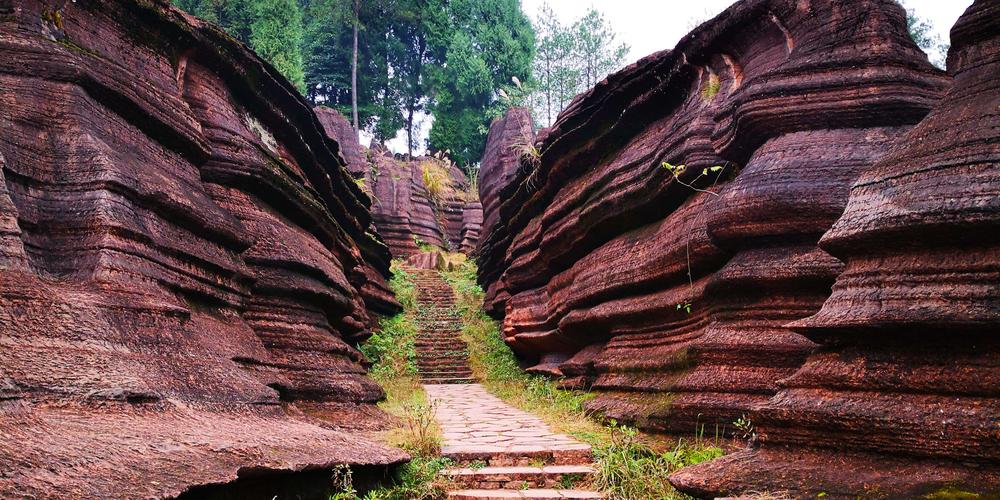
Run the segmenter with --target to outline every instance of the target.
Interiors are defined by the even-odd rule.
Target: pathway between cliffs
[[[461,323],[455,312],[453,291],[435,270],[411,270],[417,289],[417,301],[422,311],[417,321],[419,327],[416,345],[419,371],[429,400],[436,410],[435,416],[442,430],[444,439],[442,453],[457,465],[443,472],[457,486],[447,494],[452,499],[498,499],[521,498],[544,499],[589,499],[604,498],[600,493],[571,488],[573,483],[586,483],[594,473],[590,446],[565,435],[555,433],[540,419],[507,404],[490,394],[480,384],[475,384],[468,363],[467,347],[460,337]]]

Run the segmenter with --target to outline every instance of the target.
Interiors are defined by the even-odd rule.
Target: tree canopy
[[[594,86],[610,73],[620,68],[629,50],[628,45],[615,43],[616,35],[602,15],[592,7],[584,15],[569,26],[562,25],[549,4],[543,2],[536,17],[537,48],[533,69],[534,77],[530,99],[536,119],[545,125],[551,125],[560,111],[579,93]]]
[[[514,76],[526,81],[530,78],[535,45],[533,26],[521,11],[518,0],[367,0],[360,3],[358,15],[358,106],[360,126],[380,142],[393,138],[401,128],[408,131],[410,147],[419,147],[414,132],[416,114],[430,112],[435,117],[428,144],[432,149],[448,151],[461,166],[478,162],[484,146],[488,107],[497,101],[499,89]],[[225,29],[231,35],[249,45],[295,84],[312,103],[330,106],[351,116],[351,75],[355,14],[352,0],[175,0],[178,6]]]

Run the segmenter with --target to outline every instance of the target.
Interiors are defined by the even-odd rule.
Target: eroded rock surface
[[[565,377],[568,385],[592,387],[598,394],[587,407],[649,429],[689,434],[703,427],[708,434],[731,429],[730,423],[754,406],[767,402],[779,389],[778,381],[795,373],[817,343],[785,325],[818,312],[844,265],[816,244],[845,208],[851,185],[940,100],[949,78],[931,66],[907,35],[904,11],[892,0],[836,1],[753,0],[740,2],[684,38],[674,50],[656,53],[613,75],[576,99],[536,144],[540,159],[523,157],[510,182],[481,180],[487,230],[480,241],[480,280],[487,292],[486,309],[502,319],[505,340],[539,372]],[[676,178],[662,163],[686,166]],[[492,133],[500,137],[507,124],[499,122]]]
[[[405,258],[424,251],[420,245],[472,254],[475,250],[478,242],[483,211],[476,192],[469,189],[469,182],[465,174],[452,163],[434,156],[420,157],[409,161],[397,158],[382,147],[367,149],[361,146],[348,120],[334,110],[321,106],[315,110],[328,135],[340,143],[351,175],[371,199],[374,224],[387,243],[393,257]]]
[[[371,235],[367,198],[346,173],[337,142],[329,140],[303,99],[274,69],[220,31],[159,2],[0,2],[0,273],[0,496],[122,498],[175,496],[196,485],[233,482],[238,476],[326,468],[338,463],[385,466],[406,457],[334,424],[372,424],[382,390],[366,377],[357,343],[369,334],[375,311],[392,309],[395,301],[372,281],[388,274],[388,250]]]
[[[913,499],[945,488],[1000,495],[1000,346],[996,335],[1000,324],[1000,71],[1000,1],[976,1],[953,28],[948,67],[955,81],[941,103],[873,168],[866,170],[852,187],[845,211],[820,241],[820,246],[845,264],[820,311],[789,326],[821,346],[794,375],[782,381],[780,392],[752,413],[761,438],[755,448],[677,473],[671,480],[685,491],[705,496],[780,489],[801,497],[821,491],[837,497],[880,493]],[[837,453],[836,467],[830,467],[831,448]]]
[[[475,196],[469,196],[466,175],[453,164],[431,157],[422,157],[409,161],[396,158],[389,154],[373,151],[372,166],[373,183],[372,188],[374,222],[389,246],[394,257],[404,258],[422,252],[421,246],[471,253],[478,241],[483,209]],[[436,187],[427,187],[424,170],[429,170],[431,176],[437,175]]]

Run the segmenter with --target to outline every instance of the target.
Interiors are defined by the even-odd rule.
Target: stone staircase
[[[596,499],[605,498],[602,494],[584,489],[593,478],[591,447],[565,435],[553,433],[544,422],[534,416],[512,407],[490,394],[479,384],[463,385],[426,385],[425,389],[436,410],[436,416],[444,436],[443,455],[453,461],[455,466],[442,472],[454,486],[447,496],[453,500],[486,500],[520,498],[543,499]]]
[[[417,357],[417,368],[422,382],[426,384],[463,384],[475,382],[469,365],[467,344],[461,339],[461,321],[454,309],[454,296],[452,288],[443,280],[437,271],[410,268],[406,271],[414,276],[418,314],[416,320],[418,331],[415,345]]]
[[[418,330],[416,348],[418,370],[429,400],[435,408],[435,418],[441,427],[444,439],[442,454],[454,462],[454,466],[442,471],[452,488],[447,497],[453,500],[485,500],[518,498],[545,499],[604,499],[602,494],[580,488],[589,483],[594,474],[590,446],[565,435],[553,433],[540,419],[507,404],[489,393],[475,381],[469,367],[467,346],[461,338],[461,319],[456,315],[454,292],[437,271],[409,267],[405,270],[412,275],[416,287],[417,319]]]

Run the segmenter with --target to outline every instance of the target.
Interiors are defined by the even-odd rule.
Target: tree
[[[565,108],[575,95],[592,87],[614,70],[620,68],[630,48],[624,44],[615,44],[615,34],[601,14],[592,8],[581,18],[568,27],[561,24],[547,2],[540,7],[535,28],[537,33],[536,56],[533,69],[535,91],[531,101],[535,111],[534,116],[544,125],[551,125],[560,111]]]
[[[930,61],[933,65],[939,68],[944,69],[946,65],[947,54],[951,45],[943,41],[934,31],[933,25],[929,20],[922,18],[911,8],[907,7],[903,1],[897,0],[900,5],[903,6],[906,11],[907,30],[913,40],[923,51],[927,53]]]
[[[305,89],[302,56],[302,40],[303,32],[301,14],[294,0],[253,0],[250,2],[252,19],[249,38],[250,44],[258,54],[269,62],[303,93]]]
[[[393,46],[390,51],[395,85],[404,107],[408,154],[412,156],[413,148],[417,146],[414,134],[414,118],[417,113],[425,110],[427,102],[426,95],[429,86],[425,72],[426,65],[435,63],[435,53],[441,54],[445,53],[439,49],[449,41],[453,28],[449,20],[446,0],[399,0],[396,6],[396,18],[389,37]]]
[[[177,6],[201,18],[219,25],[230,35],[247,44],[264,59],[269,62],[301,91],[304,90],[304,77],[302,55],[303,30],[301,13],[295,0],[177,0]]]
[[[358,56],[358,34],[360,19],[360,0],[354,0],[353,38],[352,71],[351,81],[352,89],[352,116],[355,133],[359,132],[358,106],[357,95],[357,78]]]
[[[575,58],[580,75],[580,84],[584,90],[593,87],[609,73],[619,68],[629,51],[629,47],[625,44],[614,45],[615,34],[602,15],[592,7],[584,16],[573,24]]]
[[[449,4],[449,15],[453,31],[444,54],[435,54],[443,59],[443,63],[435,65],[429,77],[433,100],[431,108],[435,120],[430,133],[430,145],[433,149],[450,151],[451,156],[458,164],[467,167],[479,161],[483,152],[488,122],[485,111],[499,96],[498,90],[514,77],[527,81],[530,75],[535,44],[533,27],[522,12],[518,0],[452,0]]]
[[[543,3],[539,9],[536,28],[536,55],[533,68],[534,82],[538,89],[532,100],[535,111],[536,119],[543,120],[545,124],[551,124],[560,110],[565,106],[565,102],[575,94],[576,83],[579,79],[579,73],[572,63],[574,47],[574,37],[572,32],[561,24],[557,16],[548,3]]]

